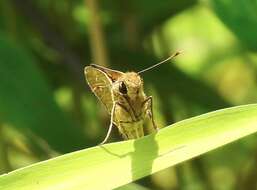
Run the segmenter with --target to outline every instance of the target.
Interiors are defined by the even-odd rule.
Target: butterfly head
[[[142,92],[143,94],[143,82],[141,78],[138,73],[132,72],[128,72],[126,73],[125,73],[120,77],[118,79],[115,83],[114,86],[114,90],[115,92],[124,96],[127,96],[133,99],[134,98],[141,95]]]

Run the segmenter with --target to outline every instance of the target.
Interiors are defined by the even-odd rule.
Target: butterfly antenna
[[[160,65],[166,62],[179,55],[181,52],[177,51],[177,52],[173,54],[166,59],[156,64],[149,67],[138,72],[138,74],[139,74],[152,69],[159,66]]]

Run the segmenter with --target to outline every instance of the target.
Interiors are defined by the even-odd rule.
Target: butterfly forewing
[[[124,73],[119,71],[110,69],[105,67],[94,64],[89,65],[93,68],[94,68],[102,72],[106,75],[107,75],[109,79],[113,82],[117,81],[119,77],[121,77]]]
[[[109,113],[111,113],[112,108],[113,104],[113,99],[111,88],[112,81],[111,80],[107,75],[107,74],[97,68],[96,68],[92,66],[87,66],[85,69],[85,73],[86,79],[90,87],[93,92],[104,105]]]

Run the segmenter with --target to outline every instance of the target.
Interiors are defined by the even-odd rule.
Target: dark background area
[[[162,127],[187,118],[223,108],[257,102],[257,2],[249,0],[173,0],[153,1],[155,0],[128,1],[64,0],[60,1],[46,0],[2,0],[0,4],[0,173],[4,173],[21,167],[66,153],[94,146],[103,140],[109,124],[109,117],[103,107],[90,91],[84,77],[84,67],[92,63],[123,71],[138,71],[156,63],[178,50],[183,53],[172,61],[142,75],[147,95],[152,95],[154,99],[154,111],[158,125]],[[157,173],[137,182],[151,189],[165,190],[172,189],[178,190],[211,189],[225,190],[234,189],[257,189],[257,142],[254,135],[244,139],[195,159]],[[112,136],[112,141],[122,140],[116,132]]]

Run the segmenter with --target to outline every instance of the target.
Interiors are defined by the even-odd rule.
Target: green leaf
[[[171,1],[165,0],[158,2],[158,6],[155,0],[142,0],[140,1],[135,1],[137,2],[133,4],[133,6],[136,11],[137,18],[140,23],[140,25],[143,29],[145,33],[150,33],[154,29],[164,22],[171,18],[173,16],[196,4],[198,2],[195,0],[181,0]]]
[[[114,189],[116,190],[151,190],[140,185],[134,183],[130,183],[132,184],[125,185],[121,187],[117,188]]]
[[[78,128],[74,128],[75,125],[65,115],[57,105],[53,98],[53,95],[35,60],[31,54],[21,47],[18,47],[5,38],[7,37],[1,34],[0,37],[0,112],[1,122],[9,123],[18,129],[24,132],[32,131],[33,133],[47,141],[47,142],[53,149],[64,152],[74,151],[82,146],[84,141],[83,133]]]
[[[210,0],[215,12],[224,23],[227,26],[231,29],[234,33],[246,46],[255,51],[257,51],[257,40],[256,36],[257,30],[257,3],[256,1],[248,0],[236,0],[238,1],[230,0]]]
[[[14,171],[0,177],[0,189],[3,190],[34,190],[38,189],[59,190],[101,189],[102,190],[115,188],[179,163],[204,153],[253,133],[257,131],[257,104],[249,105],[220,110],[182,121],[161,130],[157,133],[150,135],[140,139],[108,144],[79,151],[68,154]]]

